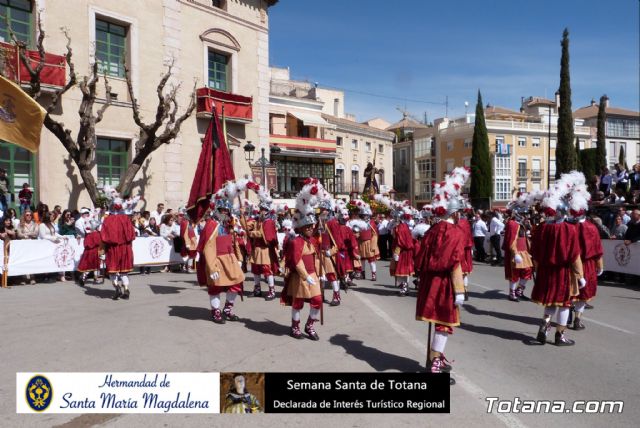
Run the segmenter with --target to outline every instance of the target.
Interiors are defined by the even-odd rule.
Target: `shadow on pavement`
[[[473,305],[467,303],[461,307],[467,312],[474,315],[485,316],[489,316],[501,319],[520,322],[526,324],[532,325],[539,326],[540,322],[540,318],[531,317],[512,314],[493,311],[489,311],[483,310],[477,308]],[[511,302],[507,302],[516,305],[524,303],[522,302],[513,303]]]
[[[284,336],[289,335],[290,330],[290,326],[277,323],[273,321],[269,320],[261,321],[257,321],[246,318],[240,318],[239,322],[243,323],[247,329],[261,333],[277,336]]]
[[[360,287],[356,288],[349,288],[349,292],[353,291],[365,294],[370,294],[384,296],[399,296],[399,289],[394,287],[395,288],[371,288]],[[411,293],[411,287],[409,293]]]
[[[334,345],[342,346],[348,354],[368,364],[377,371],[396,370],[403,372],[422,372],[426,369],[414,360],[408,358],[385,352],[373,347],[365,346],[362,341],[350,339],[348,335],[342,334],[338,334],[330,337],[329,342]]]
[[[506,330],[498,329],[490,327],[482,326],[478,326],[466,323],[464,323],[457,327],[463,330],[485,335],[496,336],[502,338],[502,339],[524,341],[532,339],[532,336],[510,330]]]
[[[188,288],[182,287],[165,286],[149,284],[149,287],[154,294],[158,294],[162,295],[169,294],[176,294],[180,293],[180,290],[184,290]]]
[[[174,316],[182,318],[189,320],[202,320],[211,321],[211,310],[203,307],[179,306],[170,306],[169,316]]]
[[[493,300],[507,300],[507,296],[499,290],[488,290],[482,293],[471,291],[467,292],[470,298],[486,299]]]
[[[193,285],[198,286],[199,284],[197,280],[170,280],[167,282],[172,283],[182,283],[189,284]]]
[[[113,287],[109,286],[109,288],[90,288],[85,286],[84,291],[85,295],[91,296],[104,299],[111,299],[114,295],[115,292]]]

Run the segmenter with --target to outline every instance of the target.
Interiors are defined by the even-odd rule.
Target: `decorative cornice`
[[[177,0],[178,2],[201,10],[208,13],[219,17],[239,24],[257,31],[263,32],[268,34],[268,27],[258,25],[246,20],[233,15],[223,10],[211,6],[207,6],[195,0]]]
[[[219,45],[236,51],[240,51],[241,47],[237,40],[232,34],[225,30],[218,28],[211,28],[202,33],[199,37],[202,41],[206,41],[206,42]],[[210,34],[219,34],[227,38],[232,44],[226,44],[213,39],[206,37]]]

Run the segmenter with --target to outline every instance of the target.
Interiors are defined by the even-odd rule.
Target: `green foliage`
[[[575,146],[576,160],[576,170],[584,172],[582,168],[581,155],[581,151],[580,147],[579,140],[580,139],[576,138]]]
[[[470,166],[471,172],[471,179],[469,196],[471,199],[482,198],[491,198],[493,191],[492,168],[489,147],[489,140],[486,126],[482,99],[480,91],[478,89],[478,98],[476,108],[474,131],[472,143],[472,154]]]
[[[560,86],[559,91],[560,101],[558,122],[557,126],[556,171],[556,178],[559,178],[562,173],[566,173],[576,169],[577,159],[573,145],[574,141],[574,133],[571,100],[570,73],[569,66],[569,47],[568,28],[563,31],[563,38],[561,43],[562,49],[560,76]]]
[[[584,149],[580,151],[580,160],[582,167],[581,171],[583,172],[588,183],[594,175],[599,175],[600,170],[598,167],[597,154],[598,148],[592,148],[590,149]]]

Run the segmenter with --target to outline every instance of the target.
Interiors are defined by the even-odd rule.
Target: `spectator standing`
[[[610,237],[612,239],[623,239],[627,230],[627,226],[623,223],[623,221],[622,217],[618,215],[615,219],[614,225],[611,230]]]
[[[144,229],[144,231],[143,235],[146,236],[159,236],[160,234],[159,226],[158,226],[155,218],[151,217],[147,225]]]
[[[475,215],[475,220],[472,227],[473,238],[476,251],[476,260],[483,262],[485,262],[487,257],[484,247],[486,236],[489,232],[485,220],[484,222],[484,217],[480,211]]]
[[[37,239],[39,234],[38,225],[34,220],[32,211],[30,209],[24,211],[21,218],[17,231],[18,239]],[[35,277],[36,276],[26,275],[25,276],[22,282],[21,280],[21,285],[25,284],[27,281],[31,284],[36,284]]]
[[[490,223],[489,229],[490,241],[492,248],[495,254],[495,264],[501,264],[502,262],[501,239],[501,235],[504,230],[504,223],[502,222],[498,213],[494,211],[493,217]]]
[[[160,227],[160,236],[168,241],[170,245],[173,245],[173,240],[176,236],[173,228],[174,224],[174,220],[173,216],[169,214],[165,214],[163,217],[162,223]],[[169,272],[169,267],[165,266],[161,272]]]
[[[605,196],[605,197],[609,195],[611,190],[612,181],[612,177],[608,168],[603,166],[602,171],[600,177],[599,186],[599,190],[603,192]]]
[[[4,212],[7,210],[10,199],[10,192],[11,188],[9,180],[7,176],[5,168],[0,168],[0,211]]]
[[[629,185],[628,175],[627,171],[623,164],[617,164],[615,167],[616,171],[615,175],[616,183],[616,190],[622,190],[624,195],[628,190],[628,183]]]
[[[75,231],[75,220],[72,216],[70,210],[64,210],[60,219],[58,223],[58,234],[62,236],[75,236],[76,232]]]
[[[31,209],[31,203],[33,192],[30,188],[28,183],[23,183],[22,189],[20,191],[18,195],[20,204],[20,214],[22,215],[23,212]]]
[[[624,236],[624,243],[628,245],[632,243],[640,241],[640,209],[634,209],[631,216],[631,221],[628,223],[626,232]]]
[[[378,225],[379,237],[378,244],[381,257],[384,260],[388,259],[389,255],[389,235],[390,237],[389,220],[384,215],[380,215]]]
[[[55,232],[55,228],[51,220],[51,213],[47,212],[43,215],[42,221],[39,226],[39,233],[38,238],[43,240],[47,240],[55,244],[61,242],[62,236]],[[59,272],[59,281],[64,282],[66,281],[64,274],[64,272]]]
[[[162,224],[164,208],[164,204],[160,202],[157,206],[156,210],[150,213],[150,216],[156,220],[156,224]]]
[[[92,230],[91,221],[90,216],[91,218],[91,212],[88,208],[84,207],[80,211],[80,217],[75,221],[74,226],[76,236],[80,238],[84,238],[86,236],[87,232]]]

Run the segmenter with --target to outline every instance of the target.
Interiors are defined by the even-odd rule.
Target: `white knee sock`
[[[269,275],[267,278],[267,280],[269,288],[273,288],[274,286],[274,277],[273,275]]]
[[[408,277],[404,276],[400,276],[396,277],[398,281],[398,282],[402,283],[406,283]]]
[[[109,278],[115,288],[118,288],[118,275],[116,274],[109,274]]]
[[[219,309],[220,305],[220,294],[210,295],[210,301],[212,309]]]
[[[256,287],[260,286],[260,276],[261,275],[257,274],[252,275],[254,276],[254,283]]]
[[[376,273],[377,269],[377,267],[376,262],[370,262],[371,271],[372,273]]]
[[[292,319],[295,321],[299,321],[300,319],[300,310],[297,310],[292,308],[291,315],[292,313]]]
[[[586,302],[584,301],[576,301],[574,304],[575,312],[580,314],[583,313],[586,306]]]
[[[468,289],[468,275],[464,275],[463,278],[463,284],[466,290],[467,287]]]
[[[331,282],[332,286],[334,292],[338,292],[340,289],[339,281],[333,281]]]
[[[448,333],[444,332],[438,332],[436,331],[432,340],[431,349],[431,350],[436,352],[443,353],[448,337]]]
[[[238,293],[232,292],[227,292],[226,295],[226,301],[231,304],[233,305],[235,300],[238,295]]]
[[[125,274],[120,276],[120,280],[125,289],[128,289],[129,281],[128,275]]]
[[[309,317],[312,319],[317,320],[319,320],[320,309],[316,308],[310,308],[310,313]]]
[[[517,282],[510,282],[510,286],[509,287],[510,291],[514,291],[516,290]]]
[[[558,311],[556,321],[559,327],[560,326],[566,326],[567,324],[568,319],[570,310],[569,308],[558,308]]]
[[[544,312],[545,319],[546,318],[551,318],[556,312],[556,306],[548,306],[550,307],[545,307]]]
[[[519,282],[520,287],[525,288],[528,281],[527,279],[520,279]]]

